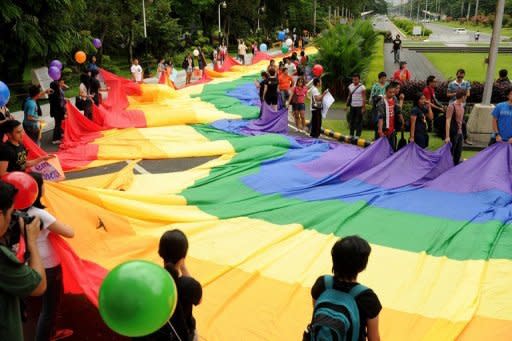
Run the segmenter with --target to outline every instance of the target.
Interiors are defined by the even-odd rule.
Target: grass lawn
[[[459,28],[462,27],[472,31],[479,31],[482,33],[486,33],[491,34],[493,30],[492,26],[476,25],[475,25],[471,23],[464,23],[462,24],[456,21],[451,21],[449,22],[435,22],[435,24],[437,24],[451,27],[455,28]],[[512,28],[508,27],[504,27],[501,31],[501,36],[506,37],[512,37]]]
[[[346,135],[350,134],[348,133],[349,129],[347,120],[323,120],[323,127],[328,128]],[[434,135],[435,134],[430,134],[429,146],[428,149],[431,150],[435,150],[439,148],[444,145],[444,141],[440,138]],[[372,141],[374,138],[374,132],[371,130],[363,130],[362,134],[362,138],[366,140]],[[476,151],[463,150],[462,157],[464,159],[470,158],[478,152]],[[404,136],[408,141],[409,137],[409,133],[405,131]]]
[[[451,79],[455,78],[456,69],[462,68],[466,70],[466,79],[473,81],[478,81],[482,82],[485,80],[486,66],[483,61],[487,58],[487,53],[424,53],[425,57],[429,59],[432,63],[447,79]],[[495,78],[499,77],[497,72],[501,69],[510,69],[510,65],[512,64],[512,55],[503,54],[499,54],[496,69]]]
[[[384,37],[380,34],[374,48],[375,50],[372,60],[369,66],[368,72],[366,76],[365,84],[366,88],[371,88],[372,84],[378,81],[378,75],[384,68]]]

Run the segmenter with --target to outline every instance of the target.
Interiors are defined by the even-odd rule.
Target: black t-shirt
[[[267,80],[265,79],[261,81],[260,81],[259,85],[260,83],[259,94],[260,100],[263,100],[263,96],[264,88],[267,83]]]
[[[366,341],[366,324],[368,320],[377,317],[382,308],[381,304],[376,294],[370,288],[357,296],[355,300],[359,309],[360,319],[360,324],[359,341]],[[316,280],[316,281],[311,290],[312,299],[316,301],[325,290],[325,285],[323,275]],[[358,283],[341,281],[334,278],[333,284],[333,288],[347,293]]]
[[[402,41],[400,39],[396,39],[394,40],[393,41],[393,49],[396,50],[400,49]]]
[[[8,141],[0,144],[0,161],[8,161],[7,172],[20,171],[25,171],[26,162],[27,156],[27,152],[24,146],[21,144],[17,146]]]
[[[198,281],[191,277],[182,276],[175,280],[178,293],[178,302],[175,311],[171,317],[170,322],[178,334],[181,340],[185,341],[192,340],[193,333],[196,329],[196,323],[192,314],[193,306],[200,303],[202,296],[202,289],[201,285]],[[147,336],[139,338],[133,338],[134,340],[153,341],[173,341],[178,340],[167,322],[165,325],[156,332]]]
[[[411,111],[410,115],[412,116],[416,116],[415,129],[415,134],[425,134],[427,130],[426,121],[426,115],[428,112],[428,108],[425,106],[421,108],[417,106],[414,106]]]
[[[278,78],[276,77],[269,77],[266,84],[267,86],[266,98],[269,99],[277,97],[278,83]]]

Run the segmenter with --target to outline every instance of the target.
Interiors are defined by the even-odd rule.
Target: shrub
[[[412,35],[414,26],[418,26],[418,25],[422,27],[422,36],[428,36],[433,33],[432,32],[432,31],[428,29],[423,25],[417,24],[407,19],[403,19],[393,18],[392,20],[395,25],[403,31],[404,31],[406,35]]]

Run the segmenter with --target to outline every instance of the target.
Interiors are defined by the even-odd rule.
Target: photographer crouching
[[[15,213],[13,206],[17,191],[13,185],[0,181],[0,340],[23,341],[22,322],[20,308],[20,298],[28,296],[40,296],[46,291],[46,278],[45,271],[36,242],[40,231],[41,221],[36,217],[32,220],[22,217]],[[28,265],[20,262],[11,249],[14,244],[19,243],[19,233],[25,236],[27,250],[29,255],[28,260]]]

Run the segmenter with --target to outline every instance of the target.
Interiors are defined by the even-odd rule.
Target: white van
[[[467,30],[464,28],[455,28],[454,31],[457,34],[467,34]]]

